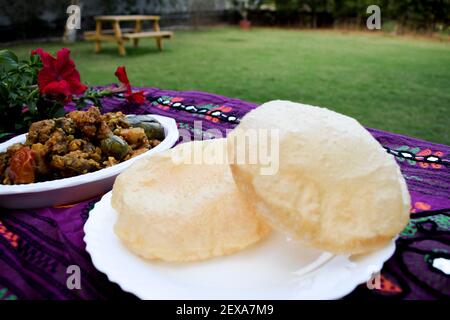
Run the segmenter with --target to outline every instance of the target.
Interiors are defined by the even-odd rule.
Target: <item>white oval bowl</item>
[[[175,144],[179,137],[176,121],[172,118],[156,115],[150,115],[162,124],[165,131],[165,138],[160,144],[146,152],[131,159],[107,168],[73,177],[21,185],[0,185],[0,207],[15,209],[23,209],[44,207],[62,205],[74,203],[91,198],[104,193],[111,189],[117,175],[127,168],[135,161],[143,157],[147,157],[159,152],[169,149]],[[27,134],[22,134],[5,142],[0,145],[0,152],[4,152],[10,146],[16,143],[21,143],[25,142]]]

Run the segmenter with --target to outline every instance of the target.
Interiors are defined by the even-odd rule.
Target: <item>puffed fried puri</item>
[[[368,252],[384,246],[403,230],[409,219],[410,198],[405,181],[396,162],[372,136],[369,132],[354,119],[327,109],[285,101],[272,101],[262,105],[245,115],[238,126],[227,136],[232,171],[236,184],[251,202],[258,213],[265,217],[271,226],[309,246],[336,253],[355,254]],[[260,160],[253,163],[238,161],[238,142],[249,133],[266,129],[279,134],[271,139],[278,139],[279,153],[274,155],[273,160],[279,160],[278,171],[271,174],[262,174],[264,167]],[[259,148],[241,148],[241,150],[259,150],[263,147],[264,139],[254,141]]]
[[[170,150],[136,161],[133,165],[118,176],[113,187],[112,205],[119,215],[114,228],[116,234],[131,251],[147,259],[156,259],[175,262],[200,260],[230,254],[246,248],[263,238],[270,231],[235,186],[226,159],[226,150],[225,139],[200,141],[181,144]],[[200,154],[201,161],[194,161],[193,152]],[[223,157],[214,163],[214,157],[221,152]]]

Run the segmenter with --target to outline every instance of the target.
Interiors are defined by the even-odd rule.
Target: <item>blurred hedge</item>
[[[450,34],[450,0],[261,0],[63,0],[0,0],[0,42],[5,42],[23,39],[57,37],[62,36],[67,17],[66,10],[67,6],[74,2],[79,3],[82,8],[82,31],[93,28],[93,16],[101,14],[157,14],[162,15],[162,27],[175,26],[189,26],[208,25],[227,21],[235,24],[240,20],[240,16],[233,3],[243,1],[251,4],[248,17],[256,25],[284,25],[308,28],[328,28],[332,27],[347,28],[364,28],[367,16],[366,11],[368,6],[374,4],[379,5],[381,9],[382,29],[386,31],[393,31],[400,34],[406,31],[423,32],[433,32],[438,31]]]
[[[260,2],[259,9],[250,11],[250,19],[259,24],[284,25],[294,25],[313,28],[324,27],[364,28],[368,15],[365,11],[369,5],[378,5],[381,10],[381,22],[389,22],[386,26],[401,34],[404,30],[421,32],[444,31],[449,31],[450,15],[450,0],[326,0],[266,0]]]

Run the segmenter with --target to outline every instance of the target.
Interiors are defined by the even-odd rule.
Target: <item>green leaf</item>
[[[0,50],[0,65],[6,66],[4,67],[7,69],[14,69],[18,67],[18,58],[12,51],[8,50]]]
[[[35,89],[31,91],[28,95],[27,100],[30,100],[38,97],[39,93],[39,89],[37,88],[35,88]]]
[[[24,126],[24,124],[16,122],[14,125],[15,130],[19,130],[18,131],[22,129]]]
[[[8,89],[6,83],[2,82],[0,82],[0,95],[3,99],[7,99],[7,98],[9,95]]]
[[[39,66],[41,64],[40,57],[40,56],[36,54],[32,55],[34,54],[30,55],[30,60],[29,64],[33,66],[34,65]]]
[[[17,99],[18,95],[16,92],[10,92],[9,95],[10,99],[13,100]]]
[[[36,102],[32,101],[34,102],[29,102],[28,105],[28,109],[31,114],[36,114],[37,112],[37,107]]]
[[[61,107],[58,107],[52,116],[52,117],[56,118],[60,117],[64,117],[66,112],[65,111],[64,107],[63,106],[59,106]]]

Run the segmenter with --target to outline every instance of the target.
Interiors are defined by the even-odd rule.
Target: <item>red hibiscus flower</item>
[[[121,85],[117,90],[124,93],[125,98],[126,98],[129,103],[141,105],[145,102],[145,93],[142,91],[132,92],[132,90],[131,85],[126,72],[125,66],[119,66],[116,71],[115,75],[121,83]]]
[[[43,66],[38,75],[38,84],[40,92],[58,100],[66,102],[71,101],[72,95],[76,94],[76,95],[84,93],[88,87],[80,82],[80,73],[76,70],[74,62],[70,58],[70,52],[67,48],[63,48],[57,52],[56,58],[46,52],[41,48],[32,51],[32,54],[37,54],[40,56]]]
[[[128,95],[126,95],[127,100],[132,103],[141,105],[142,104],[145,102],[145,96],[143,91],[138,91],[140,92],[134,92]]]

